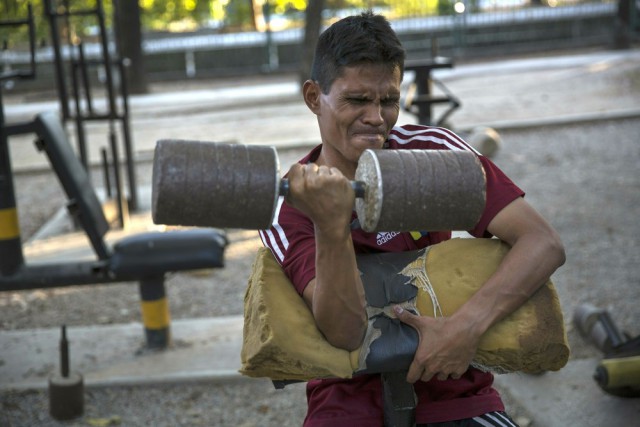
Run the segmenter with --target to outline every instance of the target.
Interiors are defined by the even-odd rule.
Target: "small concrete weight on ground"
[[[60,372],[50,376],[48,385],[49,399],[49,412],[54,419],[63,421],[73,419],[82,415],[84,411],[84,381],[81,373],[70,371],[69,360],[69,344],[67,340],[66,327],[64,324],[61,328],[61,337],[59,346],[60,350]]]

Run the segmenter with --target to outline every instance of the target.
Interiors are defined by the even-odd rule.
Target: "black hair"
[[[323,93],[328,93],[335,79],[339,77],[345,67],[366,63],[387,65],[391,70],[398,66],[402,76],[404,69],[405,51],[390,24],[384,16],[375,14],[369,10],[358,15],[350,16],[334,23],[320,35],[316,48],[310,78],[318,83]]]

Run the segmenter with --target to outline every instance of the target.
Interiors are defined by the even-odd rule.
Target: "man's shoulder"
[[[398,125],[392,128],[387,141],[386,148],[393,149],[441,149],[466,150],[470,149],[467,143],[460,137],[451,130],[444,128],[432,126],[407,124],[403,125]]]

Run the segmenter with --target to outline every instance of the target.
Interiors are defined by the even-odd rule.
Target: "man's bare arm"
[[[519,198],[503,209],[489,224],[488,230],[497,237],[509,244],[511,248],[496,271],[476,294],[463,305],[456,313],[449,317],[435,319],[413,315],[405,311],[397,311],[398,317],[404,322],[414,327],[420,335],[420,344],[406,379],[412,382],[421,379],[425,381],[436,375],[440,380],[449,377],[457,378],[466,371],[474,355],[481,336],[490,327],[522,305],[551,275],[565,260],[564,248],[557,233],[524,199]]]
[[[488,227],[488,231],[511,246],[511,248],[493,275],[468,303],[463,306],[456,314],[463,318],[473,319],[473,325],[480,335],[494,324],[517,309],[533,295],[565,261],[564,248],[557,232],[522,198],[518,198],[496,215]]]
[[[316,277],[308,284],[303,293],[303,297],[310,308],[319,329],[333,346],[350,350],[360,347],[366,328],[366,316],[364,290],[357,267],[355,255],[350,229],[351,216],[355,197],[348,180],[336,169],[311,165],[294,165],[289,172],[290,192],[287,199],[292,205],[306,214],[314,222],[316,246]]]

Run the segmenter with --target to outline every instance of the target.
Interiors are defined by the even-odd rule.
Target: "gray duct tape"
[[[359,366],[355,373],[372,373],[391,372],[408,369],[418,344],[418,334],[412,327],[403,323],[395,317],[392,309],[394,305],[399,305],[417,314],[415,302],[418,291],[412,278],[401,274],[405,267],[420,257],[424,256],[425,250],[411,252],[370,254],[359,255],[357,260],[365,291],[365,296],[367,303],[368,327],[365,339],[360,354]]]

